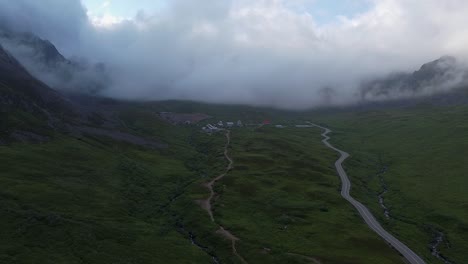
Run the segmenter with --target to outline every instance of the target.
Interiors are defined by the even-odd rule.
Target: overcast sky
[[[468,55],[468,0],[227,0],[106,0],[0,0],[0,18],[18,31],[32,31],[42,37],[50,40],[67,56],[76,56],[106,63],[115,83],[105,93],[115,97],[133,99],[188,99],[215,102],[260,104],[294,108],[300,108],[321,104],[323,99],[319,90],[329,85],[337,90],[337,102],[348,102],[356,99],[356,88],[362,80],[396,71],[414,71],[422,64],[445,55],[453,55],[463,60]]]

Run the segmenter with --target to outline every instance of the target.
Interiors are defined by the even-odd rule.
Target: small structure
[[[262,123],[262,125],[271,125],[271,121],[269,120],[264,120]]]
[[[285,128],[285,126],[281,125],[277,125],[274,127],[279,128]]]
[[[237,123],[238,128],[239,127],[243,127],[243,124],[241,120],[238,120]]]
[[[202,128],[202,130],[206,133],[214,133],[220,131],[221,129],[217,127],[210,124],[208,124],[208,125]]]
[[[234,126],[234,122],[226,122],[226,126],[230,128]]]
[[[224,126],[223,121],[220,121],[216,124],[220,127],[223,127]]]

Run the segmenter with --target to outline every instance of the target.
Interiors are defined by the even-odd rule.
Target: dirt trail
[[[238,257],[241,262],[245,264],[249,264],[248,263],[237,251],[236,246],[236,242],[239,241],[239,238],[238,238],[232,234],[227,230],[225,230],[221,225],[220,228],[217,232],[217,233],[231,241],[233,254]]]
[[[212,222],[216,223],[213,215],[212,206],[212,201],[216,195],[213,188],[214,184],[225,177],[230,170],[232,170],[234,162],[229,155],[228,148],[230,146],[231,138],[231,132],[228,130],[226,130],[226,143],[224,149],[224,157],[229,162],[224,173],[215,178],[209,182],[202,184],[207,188],[208,188],[210,192],[210,196],[206,199],[198,201],[199,205],[208,213]],[[223,227],[219,225],[219,229],[215,232],[230,241],[231,241],[232,247],[232,252],[243,264],[249,264],[237,251],[236,244],[240,239],[235,236]]]
[[[233,160],[229,157],[228,152],[228,148],[230,144],[230,132],[231,131],[227,130],[226,135],[226,140],[227,140],[226,144],[224,148],[224,155],[226,159],[227,159],[229,163],[224,173],[215,178],[211,181],[203,184],[206,188],[208,188],[210,192],[210,196],[206,199],[202,200],[199,201],[200,206],[206,211],[207,211],[209,215],[212,222],[215,222],[213,215],[212,208],[212,201],[216,194],[213,189],[214,184],[218,181],[225,177],[229,171],[233,168]]]

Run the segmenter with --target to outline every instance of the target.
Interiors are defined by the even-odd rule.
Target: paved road
[[[351,183],[345,171],[342,166],[342,164],[350,155],[347,153],[332,146],[328,141],[331,138],[327,135],[332,131],[330,129],[309,122],[309,123],[326,131],[322,135],[324,138],[323,143],[328,147],[339,153],[340,153],[340,158],[335,162],[335,166],[340,177],[342,182],[342,188],[341,195],[355,207],[363,218],[367,225],[386,241],[390,244],[397,250],[406,258],[409,263],[414,264],[425,264],[425,261],[421,258],[404,244],[384,229],[372,214],[367,207],[362,204],[356,200],[350,195]]]

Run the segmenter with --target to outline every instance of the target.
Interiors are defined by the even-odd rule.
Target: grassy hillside
[[[204,135],[197,126],[173,126],[157,118],[156,111],[177,111],[180,101],[174,110],[168,105],[153,105],[125,104],[114,108],[113,113],[116,130],[166,143],[168,147],[153,149],[113,140],[104,136],[63,134],[31,121],[26,122],[22,129],[38,133],[43,130],[48,137],[40,143],[11,142],[0,147],[0,184],[5,187],[0,191],[0,208],[3,216],[0,220],[0,263],[211,263],[216,260],[221,263],[239,263],[232,253],[231,243],[216,233],[219,226],[211,222],[207,213],[195,201],[208,197],[209,191],[201,185],[225,171],[226,161],[223,155],[225,140],[224,134]],[[245,128],[233,130],[230,152],[235,161],[235,167],[222,182],[214,186],[220,196],[215,200],[214,211],[217,222],[239,236],[238,250],[249,263],[309,263],[315,259],[325,263],[401,263],[401,258],[365,226],[351,207],[339,197],[339,182],[332,165],[336,155],[320,145],[320,130],[277,129],[265,128],[255,130]],[[201,105],[187,110],[193,112],[205,112],[213,116],[215,120],[227,118],[257,121],[275,115],[258,109],[237,107],[233,110]],[[9,122],[22,122],[22,115],[9,111]]]
[[[50,142],[36,145],[26,144],[14,144],[8,147],[0,147],[1,170],[0,181],[3,187],[0,193],[2,216],[1,223],[0,263],[182,263],[206,262],[210,259],[204,252],[191,245],[186,237],[176,229],[168,206],[171,199],[186,185],[193,181],[198,175],[184,164],[184,159],[158,151],[153,151],[102,139],[85,138],[80,140],[60,136]]]
[[[332,143],[349,152],[353,156],[345,164],[354,185],[352,193],[369,206],[391,232],[395,234],[421,255],[425,256],[429,263],[444,263],[431,255],[430,248],[440,234],[444,233],[444,240],[438,248],[442,255],[455,263],[464,263],[468,257],[468,195],[466,188],[468,181],[466,174],[468,167],[467,159],[468,153],[468,108],[463,106],[457,107],[439,107],[419,106],[414,108],[345,113],[315,114],[311,118],[327,125],[335,131],[332,135]],[[390,219],[386,219],[379,204],[378,195],[383,192],[384,183],[389,191],[383,196],[385,204],[390,210]],[[383,168],[387,168],[387,173],[379,175]]]
[[[234,169],[217,186],[217,190],[221,195],[215,204],[215,218],[240,239],[238,252],[250,263],[403,263],[400,256],[369,230],[351,206],[340,197],[339,191],[340,183],[333,166],[336,155],[321,144],[321,131],[317,129],[301,129],[291,128],[281,129],[264,127],[256,130],[240,129],[232,131],[232,144],[231,155],[234,160]]]

